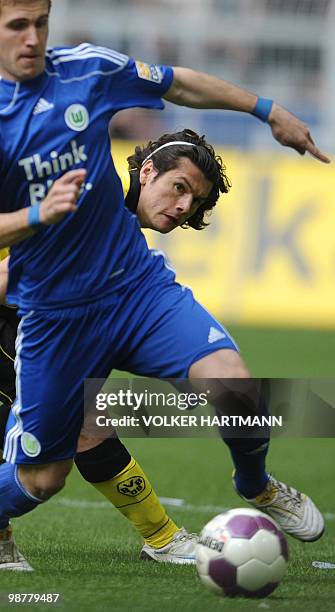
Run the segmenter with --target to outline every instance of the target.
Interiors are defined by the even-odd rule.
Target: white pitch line
[[[159,498],[162,504],[184,511],[190,511],[202,513],[216,513],[224,512],[230,508],[212,505],[201,505],[197,506],[192,504],[187,504],[184,500],[175,498]],[[108,508],[114,510],[115,508],[109,501],[94,501],[65,498],[62,497],[54,500],[54,502],[65,507],[73,508],[96,509],[104,509]]]
[[[195,505],[186,503],[185,500],[179,498],[159,497],[162,504],[167,506],[177,508],[182,511],[189,511],[203,513],[211,513],[215,514],[227,511],[232,508],[215,505]],[[53,501],[62,506],[71,508],[98,509],[115,509],[111,503],[107,501],[93,501],[61,497]],[[323,517],[328,521],[335,521],[335,513],[326,512]]]
[[[313,567],[319,569],[326,569],[326,570],[330,569],[334,570],[335,568],[335,564],[333,563],[327,562],[313,561],[312,564]]]

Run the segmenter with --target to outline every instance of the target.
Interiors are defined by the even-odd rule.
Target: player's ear
[[[154,166],[152,160],[149,160],[141,167],[139,177],[141,187],[142,186],[146,184],[149,177],[154,171]]]

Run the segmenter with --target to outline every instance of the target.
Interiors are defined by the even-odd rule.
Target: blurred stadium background
[[[189,127],[205,134],[225,160],[233,186],[230,194],[222,199],[209,228],[201,233],[179,230],[169,237],[149,236],[150,245],[166,251],[177,271],[179,280],[193,287],[197,297],[220,318],[231,324],[331,328],[335,327],[335,241],[333,236],[335,179],[333,168],[283,149],[273,140],[269,129],[254,118],[240,113],[191,110],[167,104],[165,113],[137,110],[120,112],[112,122],[114,140],[113,153],[118,165],[132,149],[133,141],[143,142],[164,132]],[[335,0],[180,0],[63,0],[58,0],[54,3],[51,34],[51,44],[75,44],[85,40],[117,49],[143,61],[187,66],[212,73],[277,101],[287,107],[308,123],[319,147],[331,155],[335,148],[335,38],[333,34],[335,22]]]
[[[335,4],[333,0],[205,0],[100,0],[57,0],[54,4],[51,43],[72,45],[85,39],[114,48],[146,61],[188,66],[207,71],[278,100],[307,120],[324,146],[334,149],[335,111],[334,105],[335,83],[334,65],[335,41],[333,34],[335,18]],[[169,112],[143,123],[122,121],[123,132],[134,138],[145,138],[165,128],[171,129],[190,120],[211,139],[223,144],[245,149],[270,148],[272,144],[266,132],[257,128],[257,121],[243,115],[210,112],[195,113],[191,120],[189,110],[170,107]]]

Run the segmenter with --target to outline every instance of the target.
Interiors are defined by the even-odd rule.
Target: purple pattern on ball
[[[208,570],[208,574],[216,584],[222,588],[226,588],[233,587],[236,583],[236,568],[223,558],[219,558],[213,559],[209,562]]]
[[[285,560],[288,561],[289,555],[288,545],[285,537],[282,533],[280,531],[278,535],[279,537],[281,548],[281,553]]]
[[[275,525],[270,520],[265,517],[257,517],[256,520],[258,525],[260,529],[264,529],[273,533],[278,536],[281,533]]]
[[[228,521],[226,527],[231,535],[235,537],[250,539],[259,529],[256,519],[252,517],[245,515],[240,515],[232,518]]]
[[[270,531],[275,534],[279,538],[281,549],[281,553],[285,560],[288,561],[289,554],[288,549],[288,545],[285,537],[281,530],[274,525],[270,520],[264,517],[257,517],[257,522],[260,528]]]

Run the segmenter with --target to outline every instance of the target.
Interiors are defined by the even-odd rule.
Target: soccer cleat
[[[140,554],[140,560],[152,561],[176,564],[195,564],[195,550],[198,539],[198,535],[194,533],[190,534],[182,527],[173,537],[170,543],[161,548],[155,548],[145,543]]]
[[[270,515],[284,532],[299,540],[312,542],[317,540],[323,535],[324,529],[324,520],[322,515],[310,497],[279,481],[270,475],[266,486],[263,492],[253,499],[247,499],[236,489],[239,495],[250,504],[260,510]],[[235,482],[233,477],[233,482],[236,488]]]
[[[0,570],[25,571],[33,571],[32,568],[19,551],[14,541],[12,534],[12,530],[9,526],[7,529],[0,531]]]

